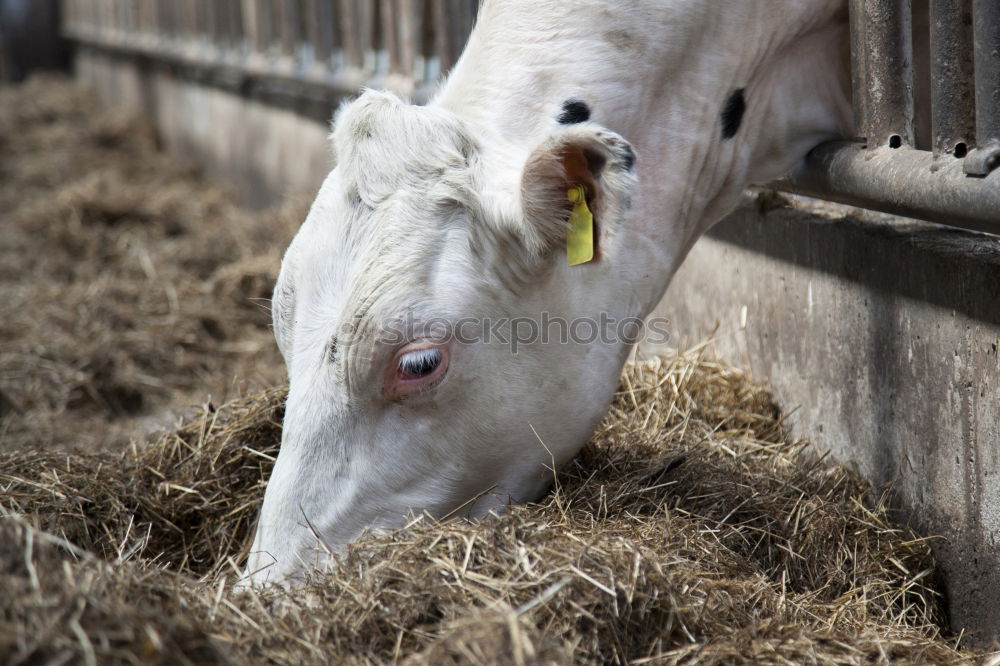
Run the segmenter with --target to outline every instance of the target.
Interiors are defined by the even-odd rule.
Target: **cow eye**
[[[406,379],[417,379],[426,377],[432,374],[440,367],[443,357],[441,350],[434,348],[428,348],[405,353],[400,356],[398,362],[398,369],[401,376]]]
[[[392,364],[388,366],[382,394],[391,399],[399,399],[428,390],[444,377],[449,364],[449,353],[447,344],[435,346],[424,343],[414,343],[397,352]]]

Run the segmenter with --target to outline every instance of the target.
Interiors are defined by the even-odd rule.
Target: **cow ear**
[[[535,252],[544,253],[565,246],[568,222],[573,206],[567,195],[570,190],[582,185],[590,209],[598,226],[618,224],[628,206],[628,195],[634,180],[633,170],[635,158],[632,148],[622,137],[593,123],[585,123],[566,128],[560,128],[529,155],[521,177],[521,204],[526,226],[526,240]]]

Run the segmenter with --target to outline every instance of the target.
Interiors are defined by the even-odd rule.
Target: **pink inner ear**
[[[598,188],[591,171],[586,157],[582,148],[575,145],[569,145],[562,150],[561,159],[567,183],[567,189],[580,185],[584,185],[587,202],[592,206],[599,193]]]

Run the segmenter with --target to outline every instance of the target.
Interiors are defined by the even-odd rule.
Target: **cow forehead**
[[[429,199],[423,193],[397,192],[374,208],[364,205],[349,205],[342,195],[334,205],[316,203],[288,258],[294,265],[296,296],[302,309],[296,321],[309,328],[331,328],[348,321],[369,326],[378,324],[415,308],[434,308],[436,303],[459,300],[463,285],[470,285],[473,257],[467,228],[474,223],[468,210],[453,200]]]

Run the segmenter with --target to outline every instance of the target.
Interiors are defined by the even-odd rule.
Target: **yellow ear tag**
[[[569,221],[569,229],[567,237],[567,256],[569,265],[573,266],[589,262],[594,256],[593,217],[586,201],[584,187],[580,185],[568,191],[567,195],[569,200],[575,203]]]

